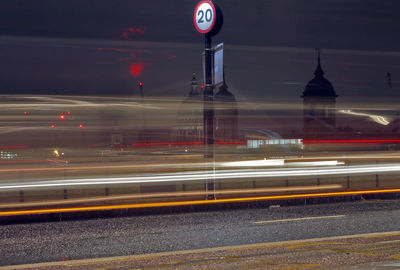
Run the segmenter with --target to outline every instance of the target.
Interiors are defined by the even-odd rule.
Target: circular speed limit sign
[[[212,30],[215,23],[216,17],[216,10],[214,5],[211,1],[207,0],[203,0],[198,3],[198,4],[195,9],[194,16],[194,24],[197,31],[203,34],[206,34]]]

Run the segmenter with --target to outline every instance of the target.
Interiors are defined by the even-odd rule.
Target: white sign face
[[[204,0],[200,2],[199,2],[195,9],[194,16],[194,21],[195,27],[197,31],[203,34],[205,34],[212,30],[213,27],[215,22],[215,13],[216,15],[215,7],[210,0]]]
[[[216,85],[223,83],[223,71],[224,73],[223,66],[223,43],[219,43],[214,49],[214,61],[213,80],[213,84]]]

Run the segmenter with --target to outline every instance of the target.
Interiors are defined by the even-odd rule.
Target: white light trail
[[[285,163],[287,162],[283,159],[265,159],[263,160],[253,160],[243,161],[229,162],[225,162],[219,163],[219,165],[229,167],[257,167],[278,166],[282,166],[286,165],[295,166],[300,166],[304,167],[309,166],[331,166],[344,165],[344,162],[338,162],[337,160],[327,161],[315,161],[297,162],[293,162]]]
[[[263,160],[253,160],[243,161],[229,162],[221,163],[222,166],[233,167],[248,167],[267,166],[283,166],[284,164],[284,160],[282,159],[265,159]]]
[[[382,125],[387,125],[391,123],[383,116],[370,114],[364,113],[354,112],[351,110],[339,110],[339,112],[346,114],[361,116],[366,116],[370,118],[375,122]]]
[[[336,215],[334,216],[325,216],[311,217],[297,218],[287,219],[275,220],[257,221],[253,222],[254,224],[258,224],[275,223],[285,222],[296,221],[315,220],[321,219],[338,218],[343,218],[346,216],[344,215]]]
[[[57,200],[46,201],[30,202],[24,202],[24,207],[33,207],[47,205],[45,206],[53,205],[72,204],[94,202],[100,202],[120,200],[145,199],[148,198],[175,197],[196,196],[200,195],[203,196],[208,193],[205,191],[186,191],[182,192],[169,192],[159,193],[161,192],[154,193],[122,195],[103,196],[99,197],[84,198]],[[216,190],[212,193],[219,195],[226,194],[234,195],[235,194],[252,194],[280,192],[294,192],[319,191],[337,189],[344,187],[342,185],[334,184],[329,185],[300,186],[285,187],[267,188],[246,189],[234,190]],[[0,209],[9,208],[17,208],[21,206],[21,203],[7,203],[5,204],[0,204]]]
[[[24,184],[18,183],[0,184],[0,190],[24,189],[29,188],[48,188],[52,187],[101,185],[149,183],[157,183],[183,181],[194,181],[203,180],[207,177],[211,177],[215,174],[215,179],[219,180],[226,179],[232,180],[236,179],[253,178],[291,177],[300,177],[305,176],[309,177],[316,176],[336,175],[373,174],[381,173],[400,172],[400,164],[381,164],[377,165],[360,165],[336,167],[304,168],[302,169],[290,168],[247,170],[224,170],[207,173],[201,172],[185,172],[181,173],[151,174],[141,175],[126,177],[122,177],[100,178],[55,180],[37,181],[28,182]]]
[[[342,165],[346,164],[344,162],[340,162],[336,160],[332,161],[318,161],[300,162],[294,162],[286,163],[287,165],[294,166],[304,167],[309,166],[333,166]]]

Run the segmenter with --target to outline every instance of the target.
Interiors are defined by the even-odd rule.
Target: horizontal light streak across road
[[[56,205],[87,203],[121,200],[126,200],[141,199],[171,197],[204,196],[209,193],[203,190],[203,191],[168,192],[147,193],[143,194],[123,195],[104,196],[96,197],[73,199],[56,200],[35,202],[14,203],[0,204],[1,209],[9,208],[28,207],[34,207]],[[215,190],[212,194],[221,195],[236,195],[245,194],[248,196],[249,194],[283,192],[305,192],[329,190],[339,189],[343,187],[342,185],[334,184],[328,185],[302,186],[267,188],[241,189]]]
[[[0,216],[26,215],[33,214],[65,213],[68,212],[97,211],[127,209],[152,208],[157,207],[168,207],[194,205],[207,205],[221,203],[249,202],[254,201],[268,200],[289,199],[309,198],[316,197],[345,196],[368,194],[391,193],[396,192],[400,192],[400,189],[383,189],[379,190],[366,190],[342,192],[334,192],[316,193],[304,194],[286,195],[266,196],[258,197],[236,198],[227,199],[207,200],[180,201],[174,202],[165,202],[151,203],[133,204],[115,205],[99,206],[77,207],[64,208],[42,209],[28,210],[6,211],[0,212]]]
[[[340,162],[336,160],[320,161],[307,161],[299,162],[295,161],[289,162],[289,163],[284,160],[286,159],[264,159],[262,160],[248,160],[244,161],[226,162],[218,163],[222,166],[229,167],[265,167],[270,166],[268,167],[276,166],[274,167],[280,166],[284,166],[284,165],[300,167],[315,166],[333,166],[342,165],[346,164],[344,162]]]
[[[247,170],[218,170],[214,173],[196,172],[173,173],[159,174],[148,174],[125,177],[95,178],[81,179],[77,179],[34,181],[23,183],[9,183],[0,185],[0,190],[24,189],[33,188],[67,187],[78,186],[125,184],[161,183],[170,182],[195,181],[213,178],[214,176],[216,180],[230,179],[228,180],[251,178],[293,177],[305,177],[333,175],[375,174],[382,173],[400,172],[400,164],[376,164],[372,165],[359,165],[334,167],[300,168],[259,169]]]
[[[254,222],[254,224],[258,224],[275,223],[285,222],[296,221],[314,220],[322,219],[337,218],[342,218],[346,216],[344,215],[336,215],[332,216],[324,216],[310,217],[298,218],[284,219],[278,220],[274,220],[258,221]]]

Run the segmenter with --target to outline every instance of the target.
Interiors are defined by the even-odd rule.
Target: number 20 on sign
[[[215,22],[216,14],[216,10],[214,5],[211,1],[207,0],[204,0],[199,2],[195,9],[194,16],[194,24],[197,31],[203,34],[206,34],[212,30]]]

